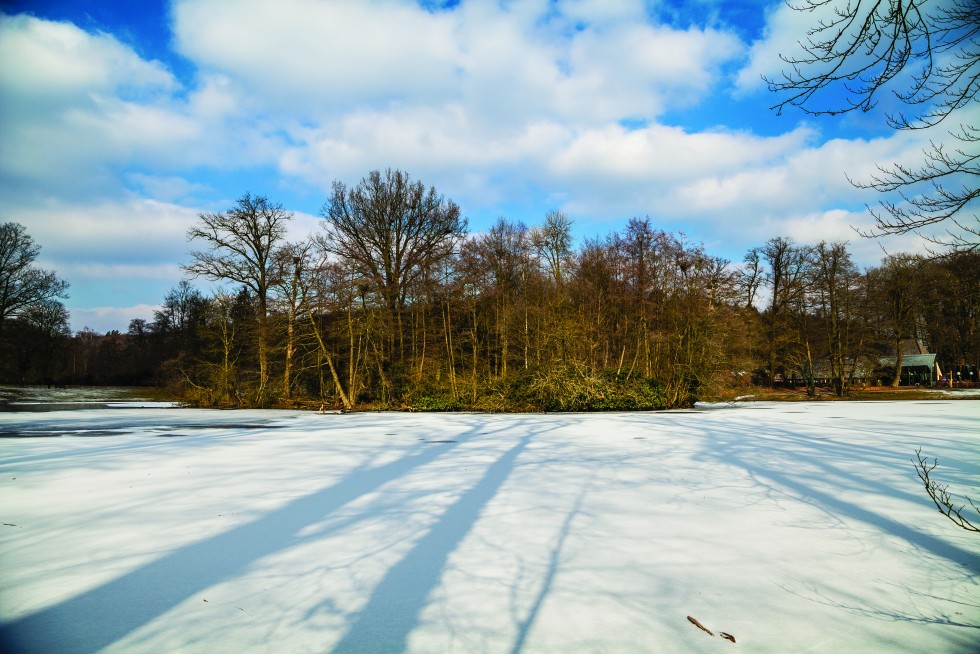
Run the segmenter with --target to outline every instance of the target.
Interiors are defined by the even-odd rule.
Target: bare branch
[[[911,112],[893,110],[883,116],[886,124],[897,130],[929,129],[965,111],[969,121],[971,105],[980,99],[980,0],[952,0],[944,3],[931,0],[803,0],[790,8],[819,16],[800,45],[801,54],[781,57],[789,66],[780,79],[765,79],[771,91],[782,94],[783,99],[772,107],[778,114],[791,105],[813,115],[837,115],[855,111],[870,112],[886,92]],[[924,163],[917,168],[898,163],[883,167],[867,181],[851,182],[857,187],[893,195],[872,212],[876,228],[859,233],[868,238],[922,231],[943,222],[947,227],[945,235],[924,234],[925,239],[942,248],[971,251],[980,248],[980,220],[976,212],[980,189],[980,126],[965,123],[950,134],[948,143],[934,142],[924,153]]]
[[[934,503],[939,511],[958,526],[968,531],[980,533],[980,528],[962,515],[965,505],[955,506],[948,490],[948,485],[937,483],[930,478],[930,473],[938,466],[938,460],[934,458],[931,464],[923,457],[920,448],[916,450],[916,459],[914,463],[918,477],[923,484],[927,493]],[[967,501],[979,515],[980,509],[971,498],[966,497]]]
[[[6,320],[20,316],[34,307],[38,307],[57,298],[67,298],[68,282],[57,277],[56,273],[37,268],[34,264],[42,249],[36,244],[23,225],[14,222],[0,223],[0,328]]]
[[[254,293],[258,303],[258,350],[260,369],[259,397],[264,403],[265,385],[268,378],[268,319],[267,315],[269,292],[274,283],[275,255],[279,244],[286,235],[286,223],[292,218],[292,214],[284,210],[281,204],[271,203],[263,196],[253,196],[247,193],[237,200],[236,206],[223,213],[199,213],[199,223],[188,230],[188,240],[204,241],[208,250],[191,252],[192,262],[184,267],[187,273],[217,281],[229,281],[244,285]]]

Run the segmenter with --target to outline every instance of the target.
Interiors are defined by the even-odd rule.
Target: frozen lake
[[[980,400],[891,403],[748,403],[666,413],[524,415],[319,413],[174,409],[152,403],[0,413],[0,554],[0,650],[30,652],[707,652],[975,652],[980,641],[980,536],[959,529],[934,509],[910,463],[917,448],[940,463],[933,475],[952,490],[980,499]],[[715,634],[710,636],[687,620],[690,615]]]

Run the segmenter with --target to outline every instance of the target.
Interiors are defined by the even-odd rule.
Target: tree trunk
[[[283,383],[283,396],[285,400],[289,400],[291,393],[291,386],[292,364],[294,353],[295,310],[291,307],[287,322],[287,336],[285,353]]]
[[[332,357],[330,353],[327,349],[318,326],[309,305],[308,298],[304,298],[306,302],[307,312],[313,332],[319,345],[322,355],[326,361],[337,392],[341,399],[344,408],[350,410],[353,406],[348,396],[345,392],[332,361]]]
[[[894,388],[898,388],[900,384],[902,371],[903,355],[901,349],[901,339],[896,339],[896,366],[894,376],[891,385]]]
[[[458,398],[452,340],[450,306],[448,300],[445,302],[444,325],[445,340],[447,349],[448,369],[449,376],[452,395],[454,400]]]
[[[472,341],[472,363],[473,367],[472,378],[472,402],[475,404],[477,397],[478,369],[478,351],[477,328],[477,315],[475,301],[472,310],[473,320],[471,329]]]
[[[263,405],[266,403],[266,390],[268,379],[268,328],[267,299],[263,296],[259,296],[259,303],[258,328],[258,335],[259,376],[259,387],[257,393],[259,403]]]

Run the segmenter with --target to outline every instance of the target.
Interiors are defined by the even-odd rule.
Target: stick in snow
[[[688,621],[709,635],[714,637],[714,635],[709,629],[704,626],[696,619],[691,616],[687,616]]]

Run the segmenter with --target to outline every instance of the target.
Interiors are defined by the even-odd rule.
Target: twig
[[[687,620],[700,629],[709,635],[714,636],[713,632],[704,626],[696,619],[691,616],[687,616]]]
[[[956,525],[968,531],[980,533],[980,527],[976,526],[962,514],[965,505],[956,508],[948,491],[948,485],[935,483],[930,477],[930,473],[938,466],[938,460],[934,458],[931,466],[927,459],[922,457],[920,447],[916,451],[916,459],[914,463],[918,477],[922,481],[927,493],[941,513],[946,516]],[[980,509],[971,498],[966,497],[967,501],[979,515]]]

